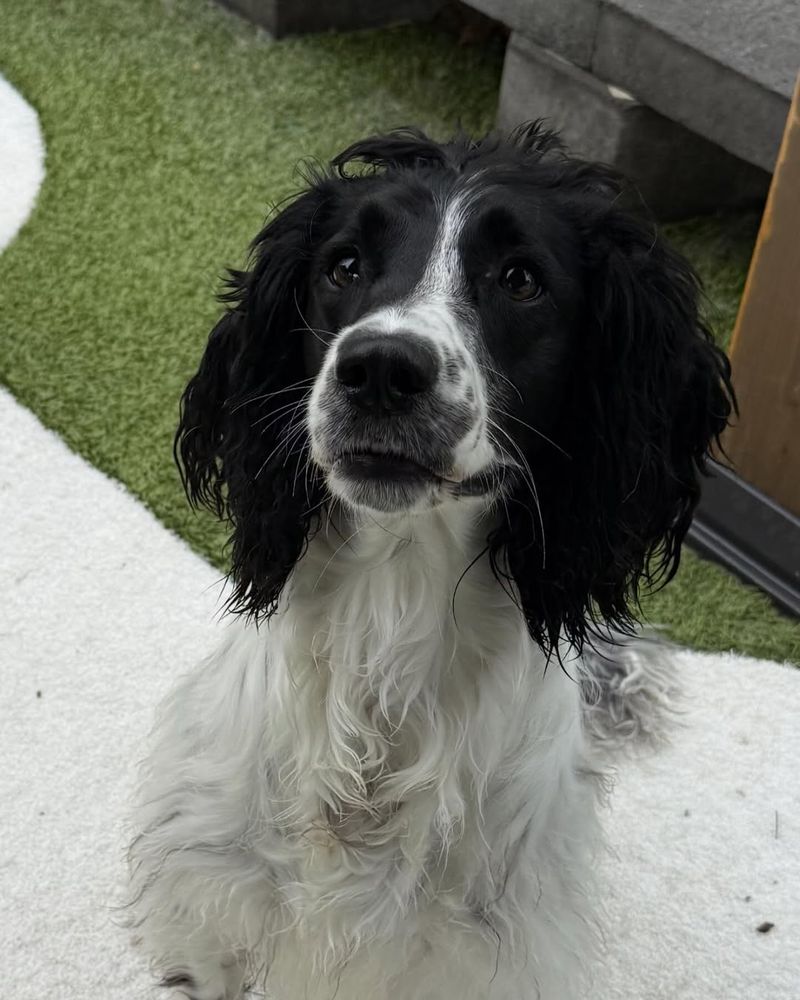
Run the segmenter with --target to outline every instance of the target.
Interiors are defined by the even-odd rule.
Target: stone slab
[[[393,23],[432,19],[442,6],[445,0],[220,0],[224,5],[263,27],[275,37],[332,30],[352,30],[384,26]]]
[[[677,42],[695,50],[769,91],[791,100],[794,85],[800,65],[800,6],[796,0],[667,0],[607,0],[604,4],[608,11],[623,14],[644,26],[659,30]]]
[[[527,36],[545,48],[555,51],[580,67],[588,69],[591,64],[600,11],[599,0],[518,0],[466,0],[467,4],[515,31]]]
[[[517,33],[512,33],[507,49],[498,110],[498,125],[505,130],[527,120],[544,117],[556,128],[572,153],[611,164],[632,179],[650,210],[661,218],[681,218],[720,207],[761,203],[769,186],[769,174],[740,160],[710,142],[647,107],[621,89],[607,83]]]
[[[774,165],[794,83],[800,64],[800,7],[797,0],[465,0],[469,4],[602,78],[635,94],[642,102],[753,164],[772,171]]]
[[[629,89],[648,105],[715,142],[737,156],[770,171],[774,168],[789,107],[789,97],[741,71],[745,66],[752,68],[748,60],[731,58],[734,53],[728,52],[725,62],[719,58],[721,51],[711,54],[698,47],[702,39],[689,43],[681,36],[667,33],[633,17],[625,9],[608,6],[600,18],[591,69],[601,78],[612,80]],[[762,78],[774,84],[783,79],[781,75],[763,73]],[[800,29],[798,35],[797,58],[800,63]],[[796,9],[797,24],[800,28],[800,9]]]

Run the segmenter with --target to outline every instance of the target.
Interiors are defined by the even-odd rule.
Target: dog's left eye
[[[337,260],[329,270],[328,275],[329,280],[336,286],[343,288],[353,284],[359,279],[359,262],[357,257],[351,255],[347,255]]]
[[[531,301],[540,297],[543,292],[542,286],[528,266],[522,264],[513,264],[505,267],[501,272],[499,280],[500,286],[508,296],[516,301]]]

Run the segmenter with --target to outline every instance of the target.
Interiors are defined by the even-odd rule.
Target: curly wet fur
[[[674,574],[708,449],[724,428],[732,403],[728,364],[698,319],[696,277],[652,229],[621,208],[619,179],[605,169],[566,157],[550,134],[534,125],[510,137],[439,144],[412,130],[364,141],[346,151],[259,234],[250,270],[231,275],[229,305],[184,396],[176,448],[188,496],[230,520],[232,532],[232,608],[239,611],[220,650],[182,681],[162,707],[143,775],[131,852],[132,926],[163,982],[197,1000],[238,1000],[247,981],[280,998],[406,1000],[574,1000],[586,986],[599,945],[592,862],[602,845],[596,813],[610,751],[633,736],[660,739],[675,690],[662,647],[643,637],[616,645],[635,619],[639,588]],[[461,269],[480,197],[500,190],[553,241],[558,266],[539,248],[551,284],[535,307],[511,305],[496,289],[471,289]],[[426,336],[441,361],[441,385],[409,402],[409,416],[365,416],[335,377],[337,344],[382,324],[411,344]],[[442,450],[442,469],[463,469],[436,476],[429,506],[378,514],[335,483],[319,440],[350,454],[354,426],[381,446]],[[403,258],[404,224],[393,244],[396,290],[362,308],[325,283],[326,248],[357,217],[385,237],[395,212],[413,212],[416,243]],[[476,414],[474,427],[457,441],[462,414]],[[416,259],[429,223],[426,270]]]
[[[385,178],[403,178],[422,170],[458,179],[467,171],[493,171],[525,197],[527,189],[544,190],[575,229],[582,256],[571,264],[584,286],[579,339],[555,437],[559,447],[537,453],[538,518],[530,517],[534,501],[529,480],[518,478],[488,539],[490,561],[498,580],[512,583],[535,643],[552,650],[562,637],[579,646],[594,620],[628,630],[634,623],[639,589],[667,582],[677,570],[681,547],[698,495],[708,444],[718,440],[731,412],[730,366],[698,316],[698,280],[688,263],[664,243],[653,224],[624,209],[624,181],[605,167],[565,156],[552,133],[535,124],[517,131],[508,141],[493,135],[480,142],[461,138],[444,147],[411,130],[359,142],[335,158],[335,174],[312,175],[310,188],[266,226],[253,243],[253,268],[232,274],[228,299],[232,307],[213,332],[201,366],[185,392],[177,445],[191,500],[225,514],[232,524],[233,607],[268,617],[317,520],[326,495],[319,471],[309,467],[307,433],[296,421],[308,391],[302,349],[303,308],[314,243],[325,237],[325,225],[345,188],[372,180],[347,169],[354,161],[366,161]],[[513,438],[519,437],[520,423],[500,420]],[[257,401],[258,433],[253,433],[253,401]]]
[[[132,852],[140,936],[159,970],[189,967],[203,997],[204,967],[213,981],[223,957],[242,955],[252,981],[268,972],[266,986],[277,996],[330,997],[337,982],[349,997],[484,996],[494,975],[493,996],[568,997],[577,987],[595,948],[589,899],[592,859],[600,844],[592,804],[602,788],[580,727],[580,688],[558,669],[545,671],[545,660],[530,643],[518,611],[485,567],[458,590],[458,629],[450,613],[450,594],[472,550],[438,517],[428,525],[416,525],[409,542],[373,528],[355,552],[344,550],[326,567],[342,541],[333,531],[318,534],[289,583],[283,609],[263,631],[235,623],[224,646],[179,686],[162,709],[136,818],[143,833]],[[451,543],[445,551],[430,544],[444,534]]]

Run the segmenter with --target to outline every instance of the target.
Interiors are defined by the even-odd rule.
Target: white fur
[[[190,974],[197,985],[186,993],[203,1000],[237,999],[245,978],[280,1000],[479,1000],[570,1000],[580,995],[598,943],[592,906],[592,862],[601,844],[595,812],[601,780],[582,730],[580,688],[555,662],[546,667],[515,606],[492,575],[484,555],[460,578],[482,547],[486,527],[477,504],[464,501],[418,515],[356,516],[321,529],[290,577],[279,611],[266,627],[235,620],[223,647],[180,684],[161,709],[134,823],[141,833],[133,846],[133,921],[143,946],[161,975]]]

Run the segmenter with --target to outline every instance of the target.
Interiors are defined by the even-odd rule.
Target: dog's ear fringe
[[[529,488],[520,481],[505,501],[503,522],[490,539],[490,562],[498,579],[511,583],[534,640],[557,655],[560,642],[579,649],[588,638],[608,627],[629,634],[641,618],[641,598],[669,583],[679,569],[682,545],[700,494],[700,480],[736,405],[729,362],[698,315],[699,280],[687,262],[663,243],[651,226],[623,212],[613,202],[590,212],[586,224],[596,227],[585,246],[598,248],[586,263],[591,289],[585,321],[587,335],[577,360],[576,375],[556,437],[571,458],[545,448],[537,453],[534,466],[544,535],[542,539]]]
[[[309,441],[300,416],[308,388],[304,378],[302,315],[314,229],[330,196],[330,181],[314,187],[286,205],[264,228],[252,244],[249,269],[230,271],[221,297],[228,307],[210,335],[200,366],[183,394],[174,451],[188,500],[196,507],[207,507],[232,527],[229,542],[232,588],[228,608],[260,620],[273,614],[286,581],[314,529],[324,493],[323,485],[308,461]]]

